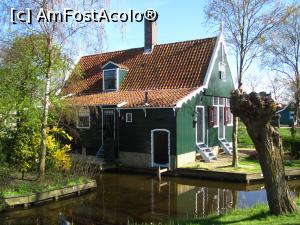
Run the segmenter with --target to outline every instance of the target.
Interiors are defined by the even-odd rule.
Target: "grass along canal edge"
[[[219,215],[212,214],[212,215],[202,218],[181,219],[164,223],[159,223],[157,224],[174,225],[218,225],[224,224],[245,225],[266,225],[264,224],[281,225],[287,224],[292,225],[300,225],[300,212],[292,214],[288,214],[279,216],[271,215],[267,204],[258,204],[252,207],[240,209],[235,209],[225,214]],[[153,225],[156,223],[142,223],[142,225]],[[300,206],[300,199],[297,199],[296,202],[299,208]],[[138,225],[141,223],[136,223],[132,222],[131,225]]]
[[[7,208],[12,207],[19,205],[23,205],[27,207],[31,204],[50,199],[57,200],[61,197],[66,195],[75,194],[79,194],[84,191],[90,190],[97,187],[96,180],[89,178],[81,176],[66,176],[63,174],[47,174],[42,183],[31,177],[26,179],[22,179],[14,178],[10,180],[4,185],[2,185],[0,192],[0,211],[1,211]]]

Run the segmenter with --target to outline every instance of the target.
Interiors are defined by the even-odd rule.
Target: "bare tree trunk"
[[[237,139],[238,131],[238,117],[234,116],[233,117],[233,124],[232,141],[233,153],[232,166],[236,168],[237,166],[238,168],[238,149],[237,151],[238,143]]]
[[[283,162],[283,154],[282,147],[281,138],[278,132],[269,124],[263,129],[260,125],[254,129],[249,126],[248,132],[254,142],[256,148],[259,155],[259,159],[261,167],[265,179],[265,185],[267,192],[267,197],[269,204],[270,210],[272,213],[277,215],[285,213],[293,212],[296,210],[296,206],[293,202],[288,185],[285,179],[285,172]]]
[[[45,167],[46,161],[45,163],[46,155],[46,151],[47,145],[46,147],[47,136],[48,118],[50,101],[49,98],[50,93],[51,77],[52,63],[53,55],[52,46],[52,42],[51,38],[48,38],[47,42],[48,54],[48,60],[47,71],[45,79],[45,88],[44,101],[43,110],[44,108],[42,121],[41,136],[40,157],[39,172],[38,179],[41,180],[44,178],[45,171]]]
[[[271,213],[276,215],[294,212],[298,209],[292,199],[288,185],[285,176],[281,138],[278,132],[271,126],[270,122],[275,114],[277,106],[273,100],[269,97],[259,95],[255,93],[247,94],[235,91],[230,99],[232,112],[236,115],[245,123],[248,132],[259,154],[259,160],[264,177],[264,179],[268,202]]]
[[[47,132],[48,120],[49,102],[49,97],[50,83],[50,79],[48,76],[46,79],[45,87],[44,106],[43,119],[42,123],[41,136],[41,145],[40,158],[39,175],[39,179],[42,180],[44,176],[45,172],[45,167],[46,149]]]

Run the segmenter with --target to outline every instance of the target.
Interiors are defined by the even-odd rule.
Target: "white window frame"
[[[90,112],[90,108],[87,106],[82,106],[78,108],[77,107],[76,114],[77,117],[76,122],[76,128],[81,129],[90,129],[90,117],[91,119]],[[87,115],[88,119],[88,126],[79,126],[79,111],[81,107],[87,109],[88,109],[88,117]]]
[[[214,119],[213,117],[214,123],[214,124],[213,128],[218,128],[219,126],[219,98],[220,97],[216,96],[211,97],[214,99],[212,99],[214,110],[213,115],[215,118],[215,112],[217,115],[217,119],[216,124]],[[217,100],[217,102],[215,102],[215,97]],[[215,111],[216,108],[216,113]]]
[[[115,91],[119,90],[119,68],[116,68],[112,69],[107,69],[103,70],[103,76],[102,83],[103,91],[107,91],[107,92],[111,91]],[[112,70],[116,71],[116,82],[115,80],[116,89],[105,89],[105,72],[110,71]]]
[[[126,113],[125,117],[126,117],[126,123],[132,123],[133,120],[133,118],[132,118],[132,113]],[[128,118],[129,115],[130,117]],[[129,119],[130,118],[130,119]]]
[[[229,109],[229,112],[226,113],[230,113],[230,122],[232,123],[227,123],[226,127],[227,126],[233,126],[233,115]],[[231,108],[229,99],[227,97],[226,99],[226,106],[224,107],[228,107],[230,109]]]
[[[219,71],[220,75],[219,73],[220,77],[219,75],[220,80],[225,81],[226,81],[226,64],[222,61],[220,61],[219,64]]]
[[[171,155],[170,153],[171,149],[170,134],[170,130],[164,129],[154,129],[152,130],[151,131],[151,165],[152,167],[159,166],[164,166],[169,168],[170,170],[171,162]],[[155,131],[160,131],[167,132],[168,136],[168,158],[169,162],[166,164],[158,164],[154,162],[154,132],[157,132]]]
[[[203,138],[202,136],[203,142],[198,142],[197,138],[198,136],[197,137],[198,131],[198,126],[196,122],[196,144],[204,144],[205,142],[205,114],[204,116],[205,112],[204,106],[196,106],[196,112],[198,113],[198,109],[197,111],[198,108],[202,108],[203,110],[203,115],[202,113],[203,120],[202,118],[203,124],[203,128],[202,126],[203,134]],[[198,120],[197,121],[198,123]]]

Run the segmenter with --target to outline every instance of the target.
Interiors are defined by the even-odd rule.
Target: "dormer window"
[[[105,65],[101,67],[103,75],[103,91],[106,92],[113,91],[117,91],[125,76],[128,71],[128,69],[125,65],[121,64],[118,64],[111,61],[110,61],[105,64]]]
[[[113,91],[118,89],[118,80],[117,71],[119,69],[108,69],[103,71],[103,78],[104,76],[103,83],[104,91]]]

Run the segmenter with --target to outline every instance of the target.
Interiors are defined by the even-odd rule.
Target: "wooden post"
[[[160,166],[158,166],[157,171],[157,177],[159,181],[161,181],[161,177]]]

